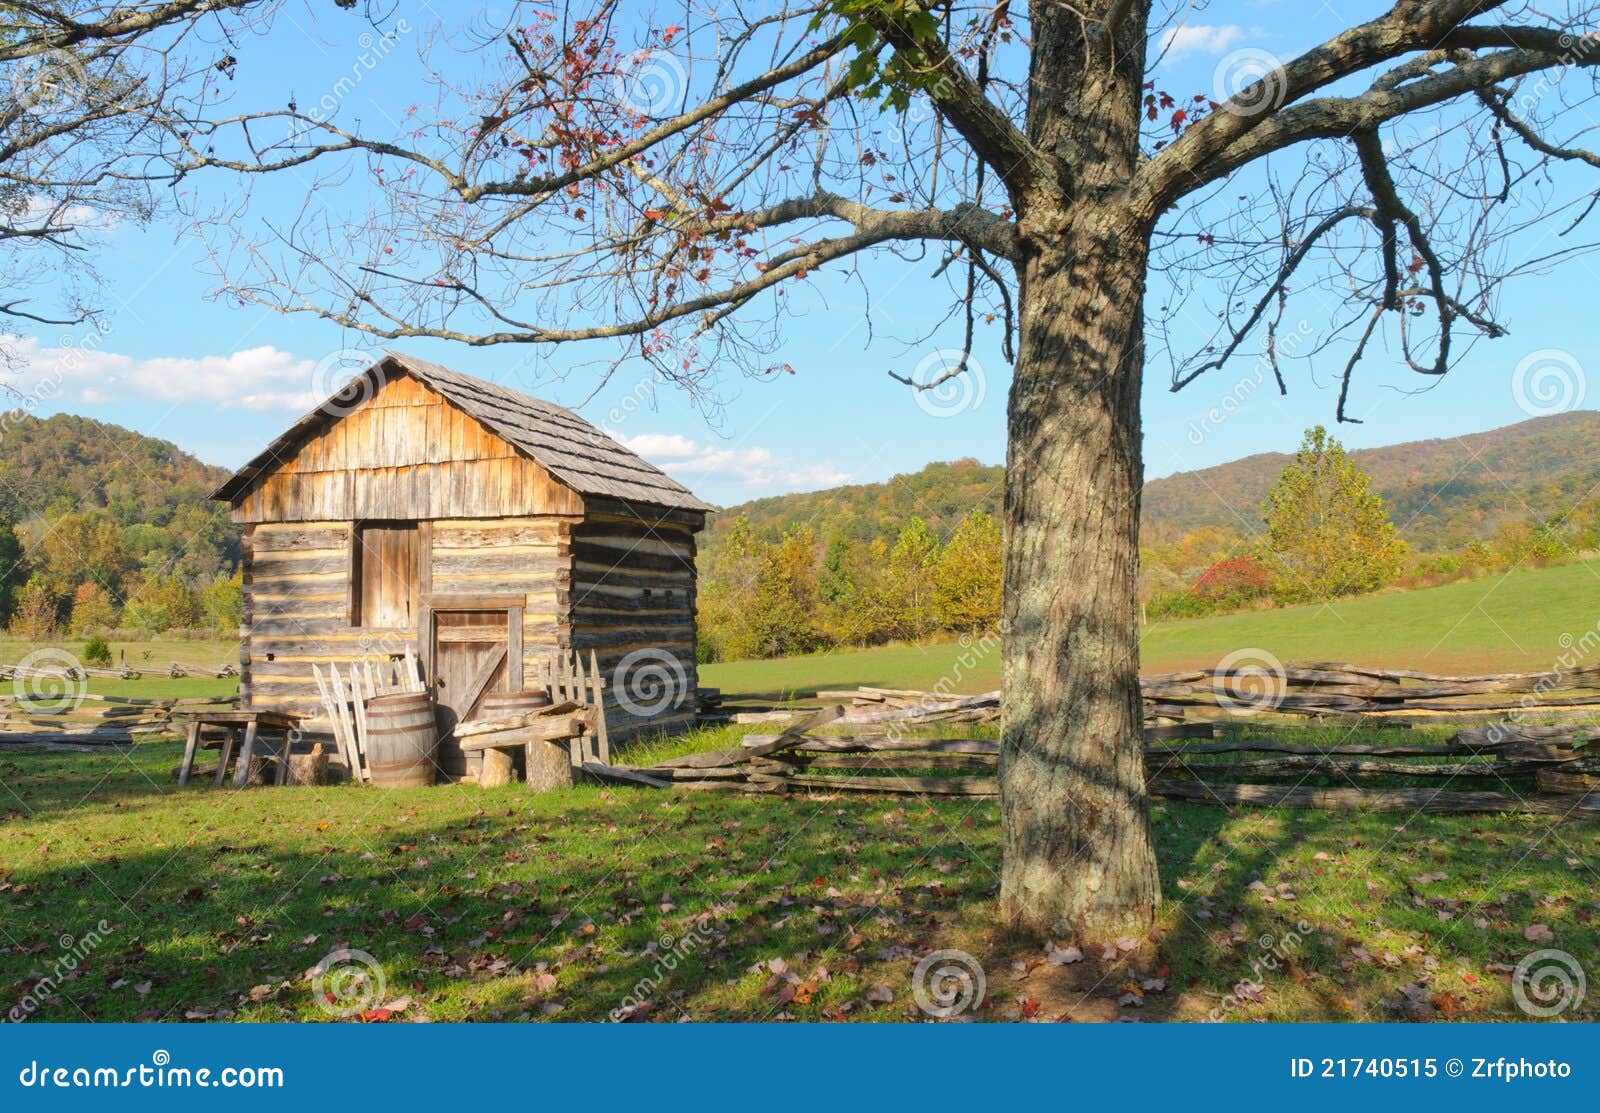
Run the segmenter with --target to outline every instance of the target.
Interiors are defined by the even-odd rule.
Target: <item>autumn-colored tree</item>
[[[786,532],[777,544],[766,546],[762,553],[751,609],[751,622],[756,655],[764,657],[784,656],[810,652],[820,644],[815,563],[816,535],[807,527],[800,527]]]
[[[113,593],[121,591],[126,576],[135,568],[134,557],[126,545],[122,531],[105,511],[96,508],[64,514],[50,521],[30,525],[30,556],[37,572],[57,598],[67,598],[84,582],[98,583]]]
[[[1284,390],[1295,360],[1340,358],[1337,415],[1346,419],[1361,357],[1380,348],[1420,376],[1444,375],[1469,338],[1504,336],[1494,302],[1514,273],[1547,268],[1537,225],[1585,220],[1592,209],[1584,128],[1567,126],[1575,105],[1593,97],[1598,5],[1582,0],[1543,6],[1490,0],[1399,0],[1288,59],[1248,50],[1208,88],[1172,90],[1162,72],[1166,35],[1193,5],[1138,0],[957,4],[941,0],[828,0],[758,5],[697,0],[659,20],[607,0],[516,6],[458,86],[446,64],[428,68],[423,113],[368,136],[353,122],[291,108],[275,133],[258,117],[183,134],[192,161],[251,172],[330,159],[329,177],[366,172],[371,209],[271,225],[244,241],[234,194],[209,229],[233,295],[394,339],[432,337],[477,345],[609,345],[607,368],[635,361],[694,391],[721,368],[786,369],[783,324],[796,308],[815,315],[820,300],[797,287],[886,274],[866,257],[927,268],[948,295],[950,334],[927,343],[938,357],[904,379],[919,391],[974,382],[976,340],[991,323],[1011,371],[1007,402],[1000,915],[1008,927],[1051,939],[1146,936],[1161,892],[1147,816],[1137,613],[1138,510],[1143,471],[1140,403],[1150,340],[1177,387],[1257,353]],[[1323,333],[1293,346],[1275,342],[1297,316]],[[1214,321],[1215,335],[1198,336],[1177,321]]]
[[[116,600],[100,585],[91,581],[79,585],[73,594],[69,619],[69,629],[76,634],[88,633],[99,629],[116,627],[119,619],[119,612]]]
[[[1001,531],[997,521],[981,510],[967,516],[939,553],[933,569],[933,607],[938,624],[946,629],[963,632],[997,629],[1000,617],[1002,568]]]
[[[237,571],[229,576],[216,576],[201,589],[201,604],[206,624],[216,631],[230,635],[235,634],[243,619],[243,574]]]
[[[938,556],[938,541],[922,517],[912,517],[900,531],[890,550],[881,589],[891,638],[915,641],[925,637],[935,628],[936,616],[932,606],[934,572]]]
[[[1371,591],[1389,582],[1401,568],[1408,548],[1389,519],[1382,497],[1370,488],[1370,478],[1348,458],[1342,445],[1319,426],[1308,430],[1293,462],[1286,466],[1262,505],[1267,530],[1263,545],[1264,560],[1273,575],[1273,594],[1282,601],[1316,601]]]
[[[123,623],[127,626],[161,632],[174,628],[185,628],[199,625],[202,611],[196,592],[177,576],[146,578],[142,581],[128,600],[123,613]]]
[[[1193,586],[1194,593],[1211,601],[1222,603],[1245,602],[1269,596],[1272,586],[1272,572],[1252,556],[1240,556],[1214,563],[1202,573]]]
[[[9,627],[10,632],[25,641],[40,641],[49,637],[57,628],[59,602],[42,578],[35,576],[29,579],[18,594],[13,610]]]

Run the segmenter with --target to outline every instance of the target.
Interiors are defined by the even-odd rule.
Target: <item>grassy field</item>
[[[1336,660],[1455,673],[1550,669],[1569,646],[1600,625],[1600,563],[1590,562],[1548,568],[1523,570],[1438,587],[1361,597],[1325,606],[1307,606],[1149,625],[1140,644],[1146,673],[1214,664],[1222,654],[1244,647],[1262,648],[1285,660]]]
[[[230,696],[238,692],[237,678],[216,678],[209,674],[219,666],[230,663],[238,668],[239,644],[233,639],[197,640],[156,639],[137,642],[113,641],[109,642],[114,668],[124,663],[142,675],[136,680],[96,677],[88,679],[87,691],[94,694],[153,698]],[[39,648],[58,648],[76,656],[81,654],[84,638],[58,638],[46,643],[27,642],[8,635],[0,635],[0,663],[15,664]],[[175,662],[201,674],[175,678],[170,677],[170,665]],[[9,685],[0,692],[9,692]]]
[[[1284,660],[1336,660],[1449,673],[1551,669],[1562,652],[1600,624],[1600,562],[1515,572],[1434,588],[1361,597],[1337,603],[1150,624],[1144,628],[1141,643],[1143,673],[1211,666],[1232,650],[1262,649]],[[999,688],[999,655],[981,643],[969,647],[954,643],[841,652],[777,660],[702,665],[701,682],[729,693],[779,697],[858,685],[927,689],[947,678],[949,690],[966,693]]]
[[[1068,966],[994,930],[998,813],[994,803],[837,796],[754,798],[583,788],[530,797],[519,786],[382,791],[347,786],[224,791],[172,785],[179,747],[162,742],[119,754],[0,753],[0,981],[7,1007],[37,1005],[40,1020],[324,1019],[359,1004],[370,1019],[602,1019],[645,1002],[639,1018],[885,1020],[919,1019],[911,983],[918,960],[938,949],[962,949],[982,964],[988,988],[978,1019],[1484,1019],[1520,1017],[1507,987],[1508,971],[1533,949],[1556,946],[1578,957],[1600,954],[1596,876],[1600,826],[1540,818],[1335,815],[1164,804],[1153,811],[1166,900],[1152,947],[1109,963],[1098,952]],[[678,742],[683,749],[728,744],[726,729]],[[1600,1019],[1595,995],[1569,1018]],[[338,978],[346,966],[364,969],[367,980]],[[63,976],[64,954],[80,960]]]

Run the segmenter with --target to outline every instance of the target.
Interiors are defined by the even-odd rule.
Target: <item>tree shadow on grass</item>
[[[1556,946],[1585,960],[1599,952],[1592,865],[1600,856],[1600,826],[1523,817],[1358,815],[1157,803],[1152,814],[1165,896],[1156,956],[1139,973],[1167,980],[1138,1007],[1116,1004],[1131,973],[1122,966],[1040,967],[1018,982],[1007,975],[1022,946],[995,933],[999,818],[995,803],[852,796],[771,799],[586,788],[532,797],[520,788],[178,790],[161,779],[176,762],[177,746],[156,746],[122,757],[33,754],[0,762],[16,815],[0,825],[0,981],[11,1005],[31,995],[41,974],[58,981],[38,993],[41,1019],[329,1019],[353,1005],[411,1000],[395,1019],[604,1019],[638,1004],[648,1019],[907,1019],[916,962],[937,949],[964,948],[984,958],[992,1001],[981,1017],[1008,1016],[1027,1001],[1093,994],[1101,1016],[1250,1019],[1518,1018],[1503,979],[1536,946]],[[327,1002],[306,972],[342,951],[370,954],[385,992]],[[1524,938],[1531,924],[1546,924],[1552,943]],[[1408,985],[1428,991],[1422,1008],[1402,991]],[[104,920],[105,940],[76,956]],[[1593,1018],[1592,1000],[1565,1018]]]

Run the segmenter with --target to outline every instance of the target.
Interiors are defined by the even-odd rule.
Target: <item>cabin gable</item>
[[[241,523],[516,517],[583,515],[583,498],[552,477],[546,469],[414,377],[403,374],[378,378],[373,396],[304,438],[270,469],[263,470],[233,501],[233,519]]]

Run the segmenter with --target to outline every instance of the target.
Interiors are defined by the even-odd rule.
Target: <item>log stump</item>
[[[575,781],[567,742],[563,740],[558,742],[532,741],[525,745],[526,780],[529,791],[540,792],[552,789],[571,786]]]
[[[481,752],[481,762],[477,776],[478,785],[482,788],[500,787],[512,783],[514,779],[514,762],[511,753],[504,749],[486,749]]]

